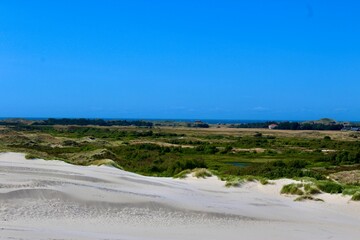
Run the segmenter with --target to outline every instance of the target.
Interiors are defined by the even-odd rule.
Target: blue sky
[[[360,1],[302,0],[265,0],[239,1],[184,0],[74,1],[31,1],[1,0],[0,8],[0,117],[96,117],[119,118],[188,118],[211,119],[314,119],[329,117],[341,120],[360,120]]]

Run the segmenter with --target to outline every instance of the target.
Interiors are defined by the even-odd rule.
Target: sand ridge
[[[350,202],[347,196],[323,194],[321,198],[326,202],[294,202],[292,197],[281,196],[279,192],[282,185],[292,180],[276,180],[274,185],[263,186],[252,182],[237,188],[226,188],[224,183],[215,177],[204,179],[189,177],[183,180],[178,179],[147,177],[106,166],[74,166],[61,161],[26,160],[23,154],[15,153],[1,153],[0,158],[0,239],[178,239],[237,239],[241,238],[248,239],[355,239],[359,235],[360,203]]]

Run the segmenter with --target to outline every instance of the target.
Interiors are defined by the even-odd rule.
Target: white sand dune
[[[349,201],[348,197],[324,194],[320,196],[327,202],[294,202],[292,197],[281,196],[279,192],[282,185],[290,180],[278,180],[275,185],[262,186],[256,183],[249,183],[237,188],[225,188],[224,183],[213,177],[206,179],[189,178],[184,180],[146,177],[105,166],[94,166],[86,167],[70,165],[60,161],[26,160],[23,154],[13,153],[2,153],[0,157],[0,239],[155,239],[301,239],[357,239],[360,235],[360,203]]]

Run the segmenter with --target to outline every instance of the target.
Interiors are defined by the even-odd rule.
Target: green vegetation
[[[131,120],[114,120],[92,119],[87,119],[83,118],[75,119],[64,118],[60,119],[50,118],[46,120],[44,120],[36,121],[31,124],[34,125],[78,125],[83,126],[87,125],[104,126],[141,126],[152,127],[154,123],[140,120],[129,121]]]
[[[262,184],[263,185],[271,184],[268,179],[263,177],[257,176],[246,175],[244,176],[229,176],[221,178],[221,180],[226,181],[225,186],[228,187],[237,187],[246,182],[254,182],[256,181]]]
[[[360,193],[360,185],[344,185],[344,188],[342,194],[345,195],[353,195],[357,192],[359,191]]]
[[[316,181],[316,187],[322,191],[328,193],[342,193],[344,189],[344,185],[343,187],[341,184],[331,181],[326,180]]]
[[[271,184],[273,183],[269,182],[269,180],[265,178],[260,178],[260,181],[259,181],[262,185],[266,185]]]
[[[183,179],[187,177],[187,175],[191,173],[191,170],[187,169],[188,170],[184,170],[174,176],[174,178],[176,178]]]
[[[311,183],[306,183],[308,184],[304,184],[304,189],[306,193],[307,194],[308,194],[312,195],[321,193],[321,191],[316,185]]]
[[[354,193],[351,199],[351,200],[356,201],[360,201],[360,191],[358,191]]]
[[[26,160],[27,159],[35,159],[40,158],[35,155],[28,153],[25,155]]]
[[[281,190],[281,194],[299,195],[303,195],[304,193],[304,191],[300,189],[304,186],[302,184],[298,184],[292,183],[290,184],[284,185]]]
[[[240,124],[233,124],[229,126],[232,128],[268,128],[268,126],[272,124],[276,124],[277,125],[274,129],[287,130],[339,130],[343,129],[345,125],[342,123],[338,123],[334,120],[324,118],[326,119],[321,119],[317,121],[305,122],[288,122],[290,121],[282,122],[269,121],[265,122],[246,123]],[[353,125],[356,126],[356,124]]]
[[[193,170],[193,176],[198,178],[202,178],[211,177],[212,175],[212,173],[208,170],[204,168],[197,168]]]
[[[225,187],[238,187],[246,181],[242,178],[238,177],[227,177],[229,178],[225,179],[226,183],[225,182]]]
[[[247,181],[257,181],[263,184],[268,184],[270,179],[287,178],[299,179],[304,182],[301,186],[295,185],[284,187],[283,193],[290,194],[314,195],[321,192],[336,193],[342,193],[346,195],[353,195],[360,190],[358,186],[360,181],[360,141],[347,132],[293,131],[256,130],[224,127],[216,125],[200,126],[195,124],[205,124],[200,122],[189,125],[169,125],[175,123],[156,123],[152,125],[141,121],[114,121],[75,119],[50,119],[40,122],[11,121],[0,127],[0,151],[13,151],[27,153],[26,158],[60,159],[73,164],[84,165],[109,165],[129,171],[151,176],[184,178],[188,174],[193,174],[198,177],[206,177],[214,174],[225,181],[227,186],[238,186]]]
[[[281,194],[298,195],[301,197],[296,198],[295,201],[313,200],[316,201],[324,201],[321,199],[315,198],[313,195],[319,194],[323,192],[333,194],[341,193],[344,195],[352,195],[351,200],[356,201],[360,201],[360,185],[350,185],[337,183],[332,180],[318,180],[306,178],[304,183],[295,183],[284,185],[281,190]]]

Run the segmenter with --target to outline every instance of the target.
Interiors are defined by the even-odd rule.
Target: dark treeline
[[[290,130],[340,130],[344,128],[344,124],[333,124],[313,123],[312,123],[290,122],[261,122],[257,123],[250,123],[242,124],[230,125],[230,127],[235,128],[267,128],[272,124],[278,124],[276,125],[278,126],[273,129]]]
[[[3,126],[14,126],[23,125],[21,123],[15,122],[10,122],[0,121],[0,125]]]
[[[276,129],[291,130],[340,130],[344,127],[343,124],[331,124],[313,123],[315,124],[310,123],[306,123],[290,122],[280,122],[276,128]]]
[[[140,120],[112,120],[94,119],[90,119],[80,118],[76,119],[64,118],[60,119],[50,118],[46,120],[38,121],[35,122],[31,125],[78,125],[83,126],[87,125],[104,126],[139,126],[152,127],[154,123]]]
[[[270,121],[265,121],[267,122],[262,122],[248,123],[236,124],[232,124],[228,127],[233,128],[268,128],[268,126],[272,124],[276,124],[276,122]]]
[[[200,128],[209,128],[210,126],[209,124],[205,123],[187,123],[186,125],[187,127]]]

